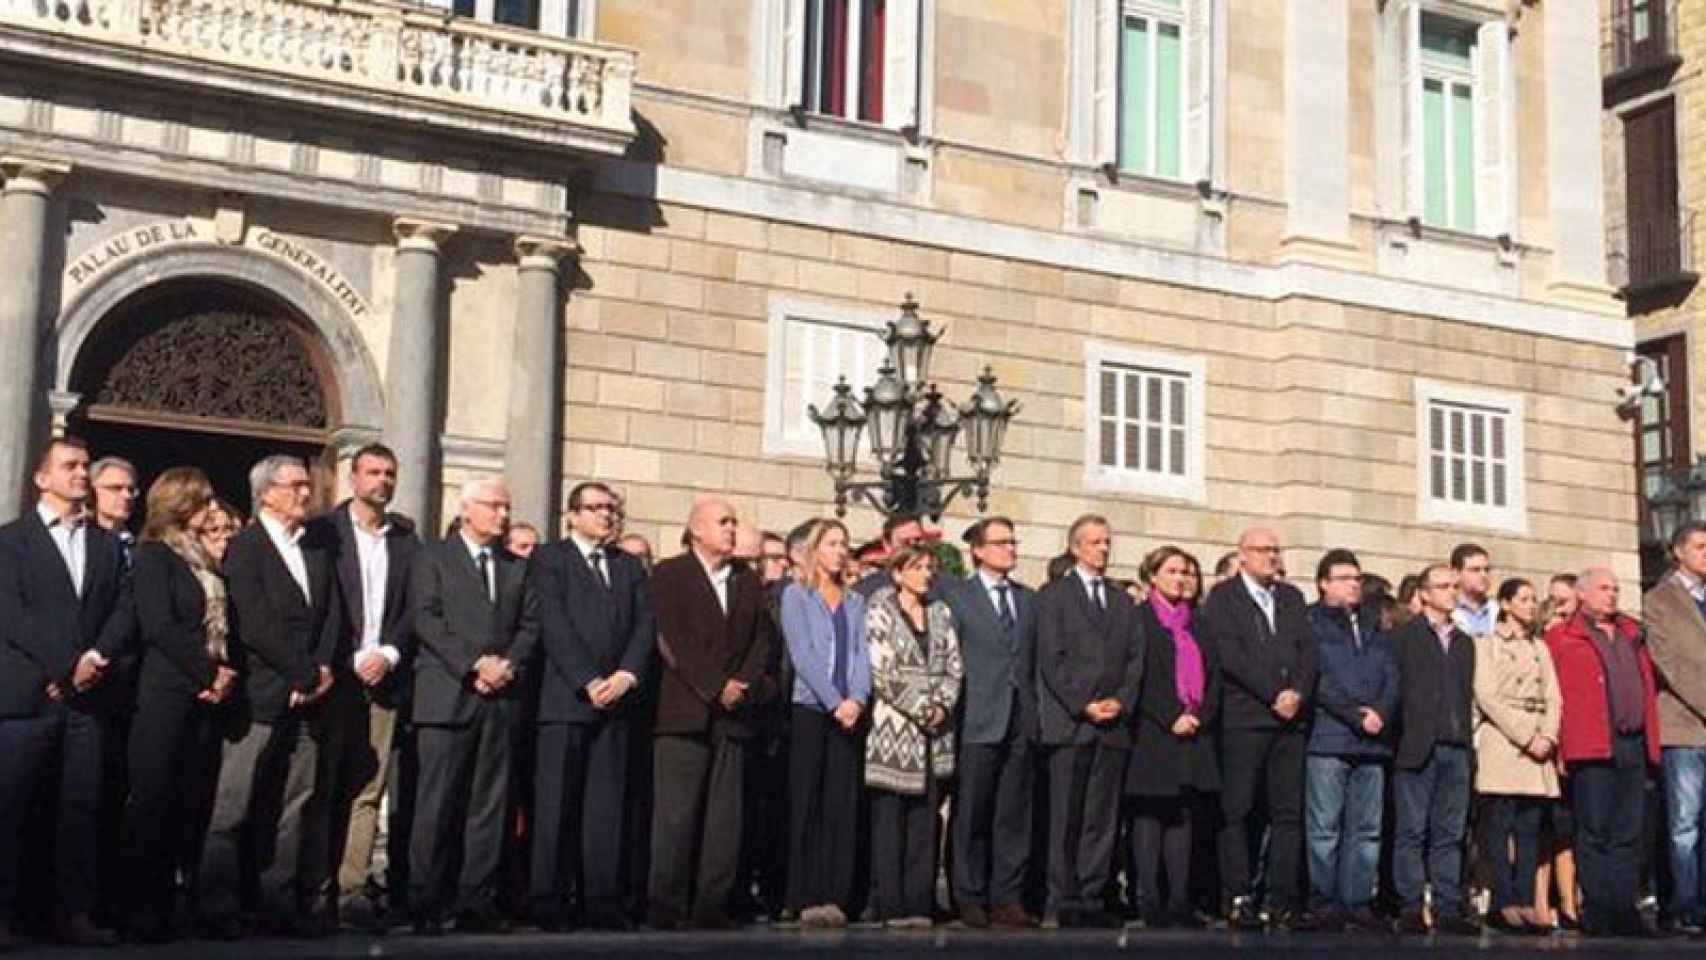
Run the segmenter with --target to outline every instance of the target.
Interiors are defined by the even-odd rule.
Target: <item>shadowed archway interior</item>
[[[208,472],[219,495],[247,513],[251,504],[246,471],[258,459],[275,451],[303,456],[317,476],[321,498],[329,496],[331,430],[337,425],[338,397],[319,335],[281,299],[244,285],[212,279],[182,279],[147,288],[122,301],[104,317],[77,358],[70,384],[82,399],[69,418],[69,431],[87,439],[95,456],[119,455],[137,464],[142,492],[162,470],[175,465],[196,465]]]

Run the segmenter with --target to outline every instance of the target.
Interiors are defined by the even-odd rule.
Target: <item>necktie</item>
[[[1360,652],[1361,644],[1361,640],[1358,625],[1358,619],[1355,613],[1349,614],[1349,619],[1354,649]]]
[[[481,578],[485,586],[489,601],[495,603],[495,586],[492,574],[492,559],[489,548],[481,548],[477,562]]]
[[[1016,620],[1011,603],[1010,590],[1010,584],[1003,582],[995,586],[999,598],[998,607],[998,614],[1001,625],[1007,629],[1011,629],[1015,626]]]
[[[602,549],[596,549],[590,552],[589,557],[592,568],[602,585],[609,588],[609,580],[607,572],[604,566],[604,555]]]
[[[1106,606],[1103,591],[1103,579],[1097,578],[1092,581],[1092,593],[1094,602],[1098,609],[1106,610]]]

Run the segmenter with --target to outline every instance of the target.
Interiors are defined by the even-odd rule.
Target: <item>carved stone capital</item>
[[[547,237],[522,235],[515,240],[514,247],[520,268],[524,270],[535,269],[558,271],[565,258],[578,256],[582,249],[574,239],[563,237]]]
[[[410,217],[399,217],[394,220],[393,229],[398,241],[398,249],[409,249],[422,250],[435,254],[440,252],[440,246],[459,230],[456,225]]]
[[[26,157],[10,156],[0,156],[0,177],[4,178],[4,193],[26,192],[47,196],[71,170],[71,164]]]

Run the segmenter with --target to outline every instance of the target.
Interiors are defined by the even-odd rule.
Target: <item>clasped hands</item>
[[[1284,721],[1289,722],[1296,717],[1302,705],[1301,695],[1294,690],[1287,688],[1278,694],[1270,708],[1275,715]]]
[[[238,675],[236,671],[225,665],[221,664],[216,667],[216,673],[213,684],[197,693],[197,699],[202,702],[215,705],[223,703],[231,693]]]
[[[483,696],[494,696],[515,680],[516,674],[511,662],[500,656],[489,654],[476,659],[473,666],[475,691]]]
[[[95,649],[89,649],[77,661],[71,674],[71,686],[74,692],[82,693],[91,689],[102,681],[109,666],[109,661]],[[45,688],[49,698],[57,702],[65,699],[66,691],[58,681],[50,681]]]
[[[333,675],[329,666],[319,666],[317,670],[315,688],[310,692],[305,694],[298,691],[292,691],[289,696],[288,705],[292,708],[309,705],[318,701],[331,689],[333,682]]]
[[[1552,739],[1536,733],[1523,748],[1523,752],[1532,759],[1538,762],[1544,762],[1551,759],[1556,749],[1556,744]]]
[[[1104,698],[1092,701],[1085,707],[1084,714],[1091,722],[1099,724],[1108,724],[1117,720],[1123,714],[1123,706],[1119,700],[1114,698]]]
[[[586,685],[585,690],[589,701],[595,709],[606,710],[613,708],[636,684],[636,678],[628,671],[618,670],[608,676],[595,679]]]

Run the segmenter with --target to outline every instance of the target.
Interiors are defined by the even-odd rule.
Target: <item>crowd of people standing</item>
[[[250,470],[250,515],[219,499],[201,469],[175,466],[152,480],[135,535],[136,468],[55,438],[35,464],[35,504],[0,530],[0,949],[24,934],[79,944],[413,929],[414,933],[727,928],[760,920],[829,929],[867,918],[894,929],[1161,926],[1527,934],[1570,928],[1601,936],[1703,932],[1699,829],[1706,787],[1706,525],[1685,525],[1671,543],[1674,566],[1644,597],[1644,623],[1625,615],[1611,569],[1494,584],[1489,551],[1468,543],[1393,586],[1340,547],[1320,556],[1312,604],[1287,577],[1277,536],[1251,528],[1206,577],[1196,557],[1173,545],[1149,550],[1132,581],[1110,575],[1114,528],[1098,514],[1080,516],[1040,589],[1018,582],[1019,525],[991,515],[964,531],[971,572],[951,573],[958,552],[915,517],[893,516],[863,549],[837,519],[810,519],[784,534],[759,531],[715,496],[694,503],[676,555],[655,562],[646,539],[624,529],[617,490],[595,479],[572,487],[560,540],[511,519],[502,477],[469,477],[445,537],[428,537],[390,509],[398,458],[376,443],[350,459],[347,500],[313,517],[314,479],[299,459],[269,455]]]

